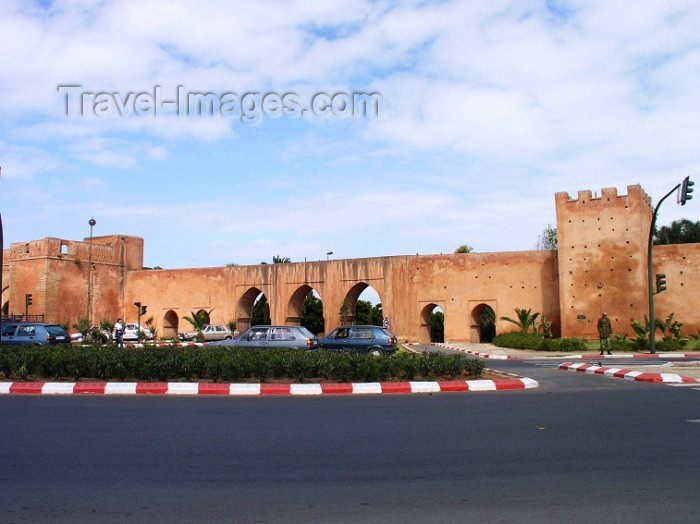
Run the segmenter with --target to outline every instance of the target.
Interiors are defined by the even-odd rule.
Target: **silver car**
[[[238,337],[230,340],[225,340],[208,343],[207,346],[221,345],[239,348],[282,348],[315,349],[318,347],[318,340],[308,329],[302,326],[255,326],[250,328]]]

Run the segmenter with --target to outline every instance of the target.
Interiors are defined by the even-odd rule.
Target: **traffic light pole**
[[[680,188],[681,184],[679,183],[661,199],[654,209],[649,233],[648,246],[648,284],[649,306],[649,345],[651,354],[655,354],[655,330],[654,291],[653,264],[653,238],[658,211],[663,201]]]

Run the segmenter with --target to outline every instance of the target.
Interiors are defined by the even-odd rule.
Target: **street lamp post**
[[[90,226],[89,252],[88,257],[88,273],[87,296],[87,315],[86,313],[88,327],[91,327],[92,294],[92,277],[93,273],[92,260],[92,248],[93,232],[93,228],[96,224],[95,218],[91,218],[88,222]]]
[[[329,261],[330,256],[333,255],[333,251],[330,251],[326,253],[327,255],[327,261]]]

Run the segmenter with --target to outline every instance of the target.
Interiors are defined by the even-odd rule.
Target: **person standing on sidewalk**
[[[610,320],[607,316],[607,312],[603,312],[601,318],[598,320],[597,327],[599,333],[600,343],[600,355],[603,355],[606,349],[608,355],[612,355],[611,350],[610,338],[612,334],[612,325]]]
[[[122,319],[118,318],[114,326],[114,339],[115,341],[120,347],[123,346],[123,328]]]

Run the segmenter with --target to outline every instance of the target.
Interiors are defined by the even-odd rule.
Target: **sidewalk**
[[[552,359],[561,360],[570,364],[562,369],[592,373],[596,373],[637,380],[640,375],[644,381],[661,382],[700,382],[700,361],[689,362],[675,361],[665,362],[668,358],[700,358],[700,353],[696,352],[684,353],[619,353],[611,355],[600,355],[596,352],[587,353],[559,352],[548,352],[529,350],[522,350],[498,347],[491,344],[480,344],[457,341],[444,344],[435,344],[436,346],[459,350],[483,358],[491,360],[520,359]],[[609,359],[626,359],[624,364],[615,363],[615,368],[605,362]],[[649,360],[660,360],[666,363],[658,365],[650,365]],[[669,375],[678,375],[681,380],[669,380]],[[594,364],[589,366],[582,369],[584,364]]]

